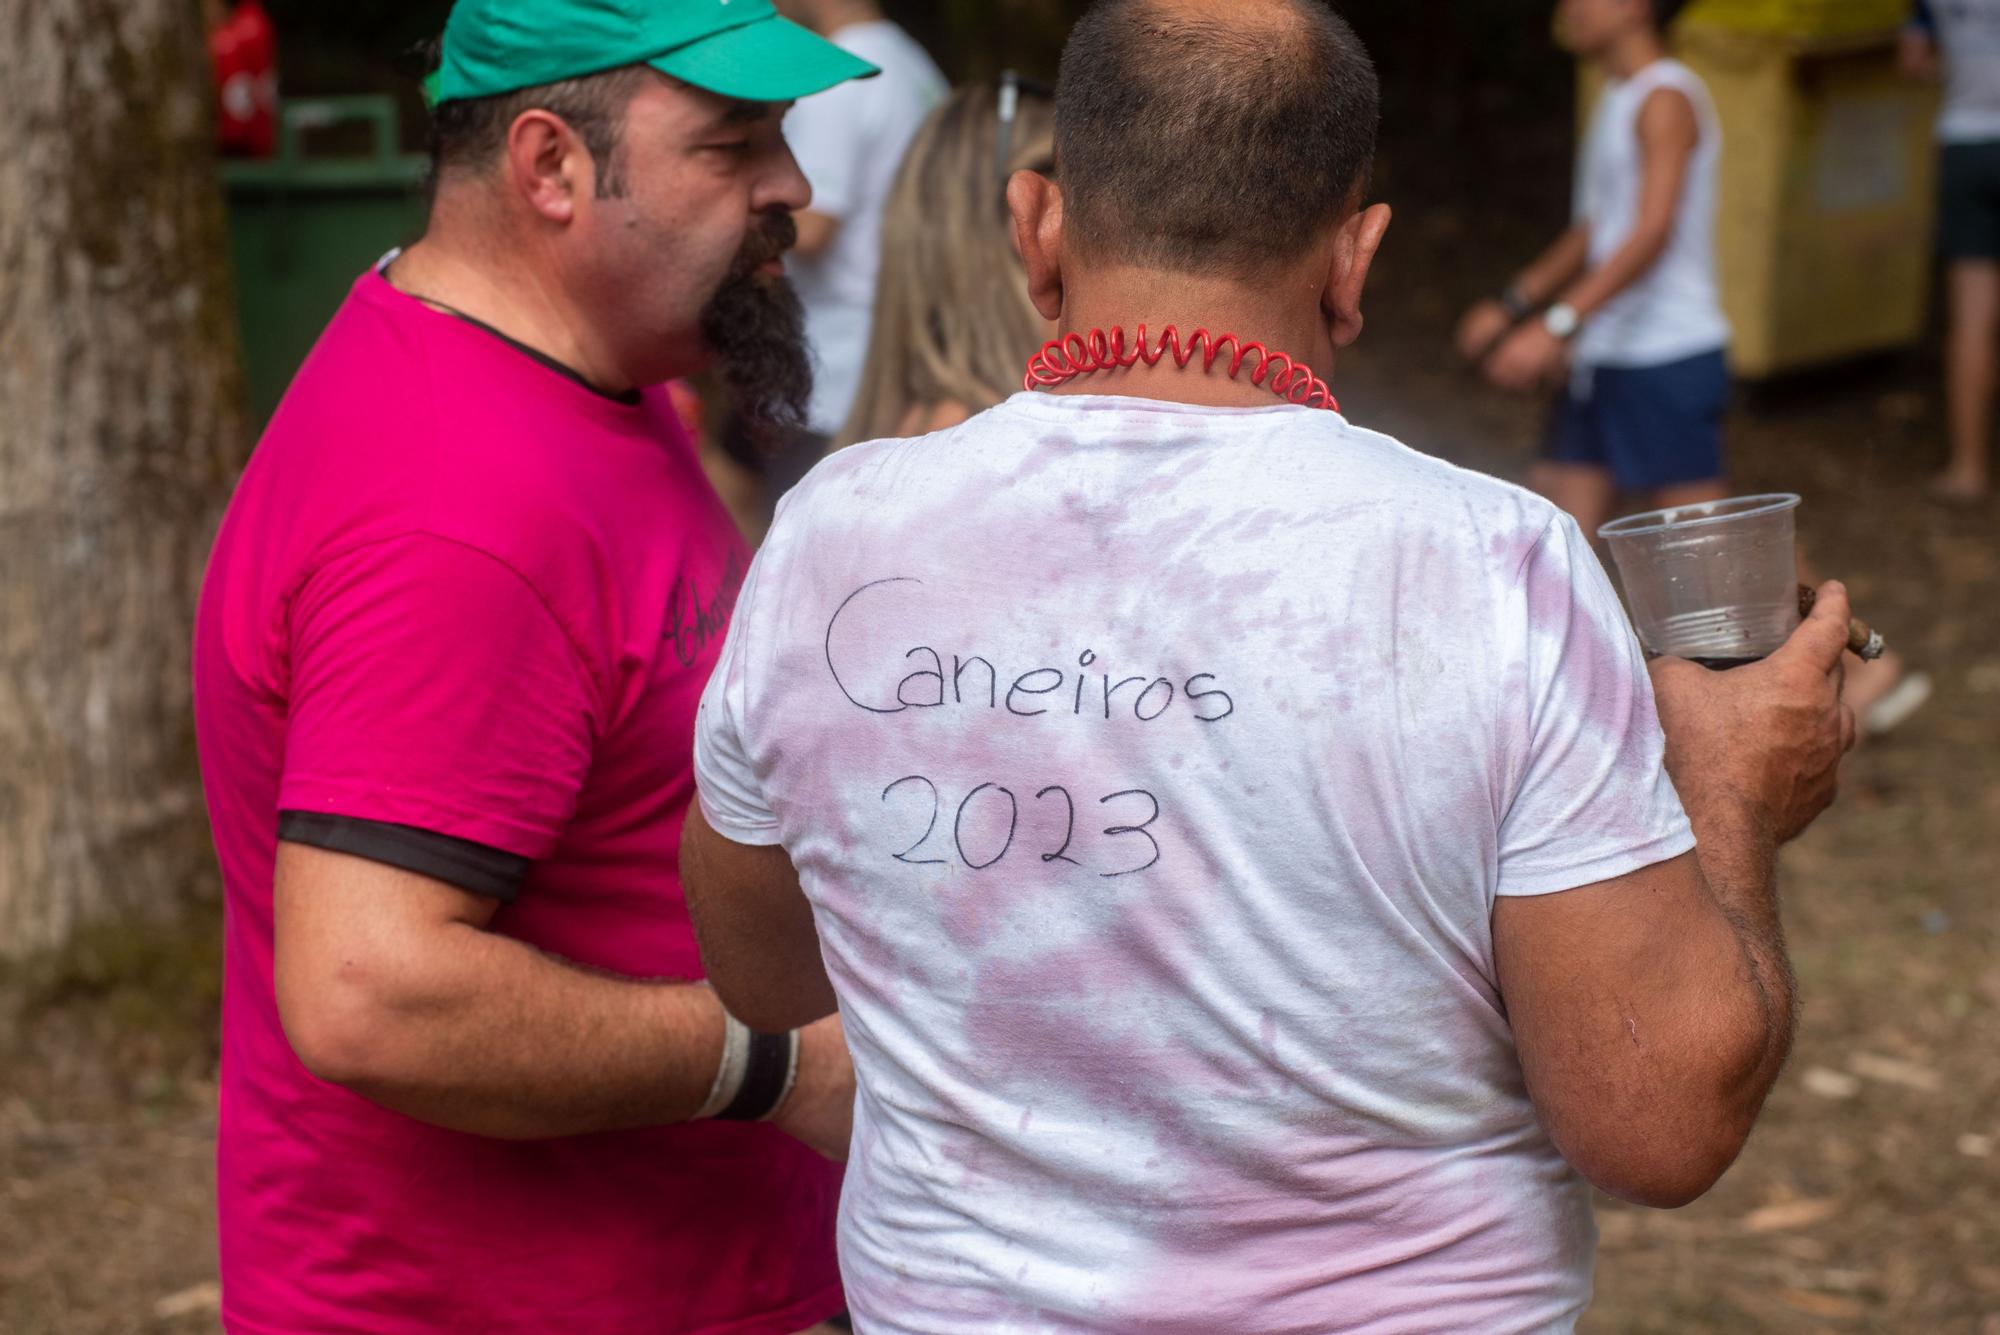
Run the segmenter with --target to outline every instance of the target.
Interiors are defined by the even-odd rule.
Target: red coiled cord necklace
[[[1048,343],[1030,360],[1023,384],[1024,390],[1055,387],[1090,373],[1130,368],[1143,361],[1150,369],[1169,357],[1184,371],[1199,354],[1206,373],[1228,352],[1227,376],[1237,379],[1246,361],[1254,357],[1257,363],[1249,381],[1293,404],[1339,412],[1339,405],[1327,384],[1308,367],[1285,353],[1269,351],[1263,343],[1245,342],[1232,332],[1216,336],[1201,327],[1184,342],[1176,326],[1167,325],[1156,342],[1149,345],[1146,324],[1137,326],[1137,337],[1129,347],[1123,326],[1069,334]]]

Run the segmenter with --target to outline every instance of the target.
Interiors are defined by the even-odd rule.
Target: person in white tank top
[[[1565,48],[1602,69],[1607,81],[1580,148],[1573,224],[1497,297],[1477,304],[1459,325],[1458,346],[1496,385],[1526,391],[1561,384],[1545,457],[1536,470],[1535,486],[1594,533],[1622,497],[1662,506],[1691,504],[1728,495],[1721,431],[1730,385],[1725,355],[1731,333],[1718,296],[1714,237],[1723,129],[1700,77],[1669,56],[1663,35],[1685,0],[1561,0],[1558,31]]]
[[[1973,507],[1984,505],[1992,495],[1992,445],[1996,384],[2000,384],[2000,0],[1969,0],[1932,4],[1919,0],[1901,40],[1902,67],[1911,77],[1942,82],[1942,104],[1936,130],[1940,151],[1938,248],[1946,269],[1950,316],[1946,361],[1946,389],[1949,448],[1947,467],[1931,484],[1931,494],[1942,502]]]

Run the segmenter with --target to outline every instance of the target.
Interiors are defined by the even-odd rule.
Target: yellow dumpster
[[[1903,0],[1701,0],[1675,30],[1676,53],[1707,82],[1724,126],[1725,144],[1717,238],[1722,299],[1734,329],[1732,360],[1738,374],[1752,379],[1914,343],[1926,326],[1934,232],[1937,155],[1932,136],[1936,90],[1901,79],[1895,59],[1896,27],[1908,8]]]
[[[1730,28],[1808,39],[1876,34],[1892,30],[1908,19],[1913,8],[1909,0],[1698,0],[1684,12],[1683,21],[1703,26]]]

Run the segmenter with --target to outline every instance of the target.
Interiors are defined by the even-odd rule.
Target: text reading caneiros
[[[1236,713],[1236,702],[1212,672],[1117,674],[1104,670],[1096,650],[1086,648],[1074,654],[1074,666],[1027,665],[1014,655],[961,646],[938,647],[927,643],[888,646],[847,635],[836,645],[837,632],[864,600],[893,600],[900,586],[921,586],[913,577],[895,577],[867,583],[846,596],[829,618],[825,638],[825,659],[831,682],[850,705],[878,716],[945,708],[977,709],[1024,719],[1058,715],[1105,721],[1123,717],[1149,724],[1180,712],[1203,724],[1216,724]]]

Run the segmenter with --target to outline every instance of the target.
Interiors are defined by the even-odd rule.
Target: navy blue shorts
[[[1944,144],[1941,155],[1939,228],[1941,255],[1946,261],[2000,260],[2000,141]]]
[[[1573,372],[1570,386],[1556,401],[1544,456],[1554,463],[1597,466],[1608,469],[1621,489],[1634,492],[1720,479],[1725,476],[1722,425],[1732,386],[1724,352],[1718,351],[1659,366],[1642,368],[1580,367]]]

